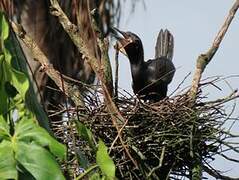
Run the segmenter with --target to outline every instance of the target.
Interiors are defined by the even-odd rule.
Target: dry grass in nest
[[[229,96],[215,101],[205,102],[207,97],[202,95],[202,93],[198,93],[196,103],[192,104],[186,92],[160,101],[156,103],[145,103],[133,97],[127,98],[124,96],[120,96],[116,104],[120,112],[125,119],[125,122],[118,122],[122,130],[121,134],[129,151],[133,158],[137,162],[139,169],[135,168],[131,160],[126,154],[122,145],[119,140],[116,140],[117,134],[116,128],[112,125],[111,116],[108,112],[105,105],[100,97],[88,98],[89,107],[85,109],[78,111],[78,119],[88,127],[97,139],[101,138],[110,149],[110,154],[114,161],[117,167],[117,177],[123,179],[143,179],[150,176],[153,179],[157,179],[162,172],[170,171],[170,176],[176,179],[180,177],[188,177],[191,168],[196,156],[202,161],[204,170],[214,172],[214,169],[208,164],[213,161],[216,155],[223,155],[225,147],[238,153],[230,144],[229,140],[236,137],[228,131],[224,129],[224,123],[231,121],[230,116],[225,110],[225,103],[239,97],[236,91]],[[83,143],[79,138],[78,147],[87,155],[90,160],[94,161],[95,158],[87,143]],[[203,84],[208,85],[212,82]]]

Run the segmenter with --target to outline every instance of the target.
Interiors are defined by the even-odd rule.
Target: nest
[[[195,159],[199,159],[203,165],[203,169],[207,172],[221,177],[220,173],[208,164],[215,159],[215,155],[224,155],[225,146],[233,150],[229,142],[229,138],[236,137],[223,128],[224,124],[231,119],[227,112],[226,114],[225,103],[239,96],[234,91],[230,96],[214,101],[206,102],[207,97],[202,95],[202,93],[198,93],[196,103],[192,104],[192,102],[186,91],[180,95],[176,95],[156,103],[150,103],[144,102],[134,97],[120,96],[116,102],[117,107],[125,119],[125,122],[118,121],[121,130],[121,135],[130,153],[131,157],[125,152],[125,148],[121,143],[117,137],[118,133],[116,129],[112,124],[111,115],[100,97],[88,98],[88,107],[77,111],[78,119],[89,128],[97,139],[101,138],[110,149],[110,155],[113,159],[117,168],[117,177],[121,179],[144,179],[148,177],[152,179],[165,179],[169,177],[176,179],[190,176],[190,171],[195,163]],[[79,138],[76,145],[81,149],[91,162],[95,162],[95,156],[90,149],[88,144]],[[132,159],[137,163],[137,169],[132,160]],[[65,137],[60,133],[58,137]],[[66,131],[65,128],[62,133]],[[67,142],[72,141],[68,139]],[[203,84],[208,85],[209,83]]]

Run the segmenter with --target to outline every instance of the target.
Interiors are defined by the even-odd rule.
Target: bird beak
[[[125,47],[129,44],[133,42],[131,38],[124,32],[114,27],[112,29],[112,35],[117,39],[117,43],[114,47],[115,49],[120,51],[122,53],[127,56],[127,54],[125,50]]]
[[[123,38],[127,38],[127,34],[124,32],[118,29],[119,28],[112,27],[112,33],[114,37],[118,40],[122,39]]]

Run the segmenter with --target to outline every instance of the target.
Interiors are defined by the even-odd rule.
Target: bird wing
[[[165,57],[161,57],[154,60],[150,60],[146,62],[147,66],[147,74],[149,74],[151,79],[154,81],[162,81],[168,84],[172,81],[175,71],[175,67],[172,61],[170,61]]]

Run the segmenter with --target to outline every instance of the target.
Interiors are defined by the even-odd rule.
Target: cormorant
[[[141,99],[155,102],[161,100],[167,96],[168,84],[172,81],[175,71],[174,65],[172,61],[174,44],[174,40],[172,35],[167,29],[164,31],[162,30],[159,32],[155,48],[155,58],[144,62],[144,52],[143,45],[139,37],[135,34],[131,32],[123,32],[116,28],[113,28],[113,34],[117,39],[118,49],[129,58],[130,63],[132,78],[132,85],[134,93]]]

